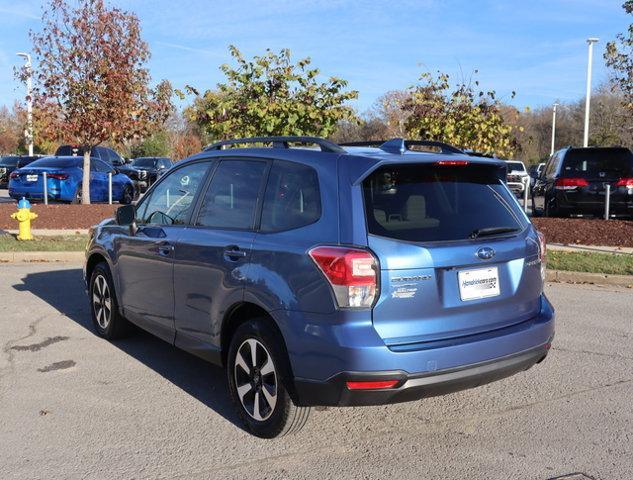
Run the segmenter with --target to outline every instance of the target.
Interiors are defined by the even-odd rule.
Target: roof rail
[[[217,150],[221,150],[227,146],[234,145],[255,143],[272,144],[272,148],[281,148],[286,149],[290,148],[289,143],[301,143],[318,145],[322,152],[339,153],[345,153],[345,150],[335,143],[319,137],[303,136],[270,136],[266,137],[254,137],[225,140],[214,143],[204,148],[204,151]]]
[[[423,146],[438,147],[443,154],[461,154],[465,152],[451,145],[439,141],[421,140],[407,140],[400,138],[395,138],[387,141],[382,140],[376,141],[349,142],[340,144],[341,146],[372,147],[377,147],[386,152],[390,153],[401,154],[410,149],[411,146]]]

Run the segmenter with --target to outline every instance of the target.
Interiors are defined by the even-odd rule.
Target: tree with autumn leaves
[[[268,50],[262,55],[257,55],[250,59],[245,58],[237,47],[231,45],[228,50],[237,65],[224,64],[220,68],[226,77],[226,82],[217,84],[217,88],[200,94],[196,88],[189,86],[185,90],[195,95],[194,104],[185,111],[186,116],[207,134],[213,140],[240,137],[275,135],[306,135],[327,137],[335,131],[340,121],[355,119],[355,112],[348,102],[357,98],[359,92],[347,89],[347,81],[336,77],[331,77],[325,81],[319,81],[319,69],[311,67],[311,59],[305,58],[293,63],[290,50],[284,49],[277,53]]]
[[[145,136],[164,123],[172,111],[172,86],[164,80],[154,88],[150,88],[150,75],[145,65],[150,56],[148,45],[142,40],[138,16],[123,10],[106,6],[103,0],[84,0],[75,7],[67,0],[51,0],[42,14],[43,27],[39,32],[30,32],[36,64],[33,77],[33,96],[35,120],[41,127],[36,134],[49,139],[79,145],[85,153],[83,162],[82,203],[90,203],[90,153],[92,148],[106,141],[117,143]]]

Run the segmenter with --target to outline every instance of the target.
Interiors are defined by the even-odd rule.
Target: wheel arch
[[[220,336],[221,348],[221,359],[223,367],[227,365],[227,357],[230,343],[234,333],[241,324],[253,319],[259,319],[263,321],[275,331],[283,341],[282,348],[289,361],[285,338],[274,317],[266,310],[262,307],[254,303],[242,301],[233,305],[232,307],[228,309],[223,319]]]

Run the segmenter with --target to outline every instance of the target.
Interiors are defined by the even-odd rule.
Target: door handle
[[[167,242],[162,242],[158,245],[157,249],[158,255],[166,257],[171,256],[171,255],[174,250],[174,246],[171,244]]]
[[[233,245],[225,248],[224,253],[225,257],[228,257],[228,259],[235,261],[241,258],[245,258],[247,256],[247,252],[243,250],[240,250],[238,246]]]

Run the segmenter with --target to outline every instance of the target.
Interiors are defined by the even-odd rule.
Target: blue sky
[[[483,89],[495,89],[501,98],[520,107],[548,105],[555,100],[570,101],[584,96],[587,54],[586,37],[595,36],[601,38],[594,55],[594,86],[608,77],[602,56],[606,42],[625,30],[631,21],[621,8],[622,0],[517,0],[495,1],[437,0],[367,1],[329,0],[225,1],[199,0],[110,0],[112,4],[135,12],[140,18],[144,36],[152,51],[149,67],[154,80],[168,78],[177,88],[189,84],[201,89],[211,88],[223,78],[217,66],[230,60],[226,46],[234,44],[249,56],[271,49],[291,48],[295,59],[309,55],[325,76],[335,75],[347,79],[352,88],[359,90],[359,98],[355,105],[360,111],[367,110],[384,91],[405,88],[414,83],[422,70],[443,70],[456,79],[469,76],[477,68]],[[0,0],[0,104],[10,104],[22,95],[22,87],[12,78],[12,67],[20,61],[15,51],[29,51],[28,29],[39,29],[41,0]],[[514,100],[509,99],[512,90],[518,92]]]

